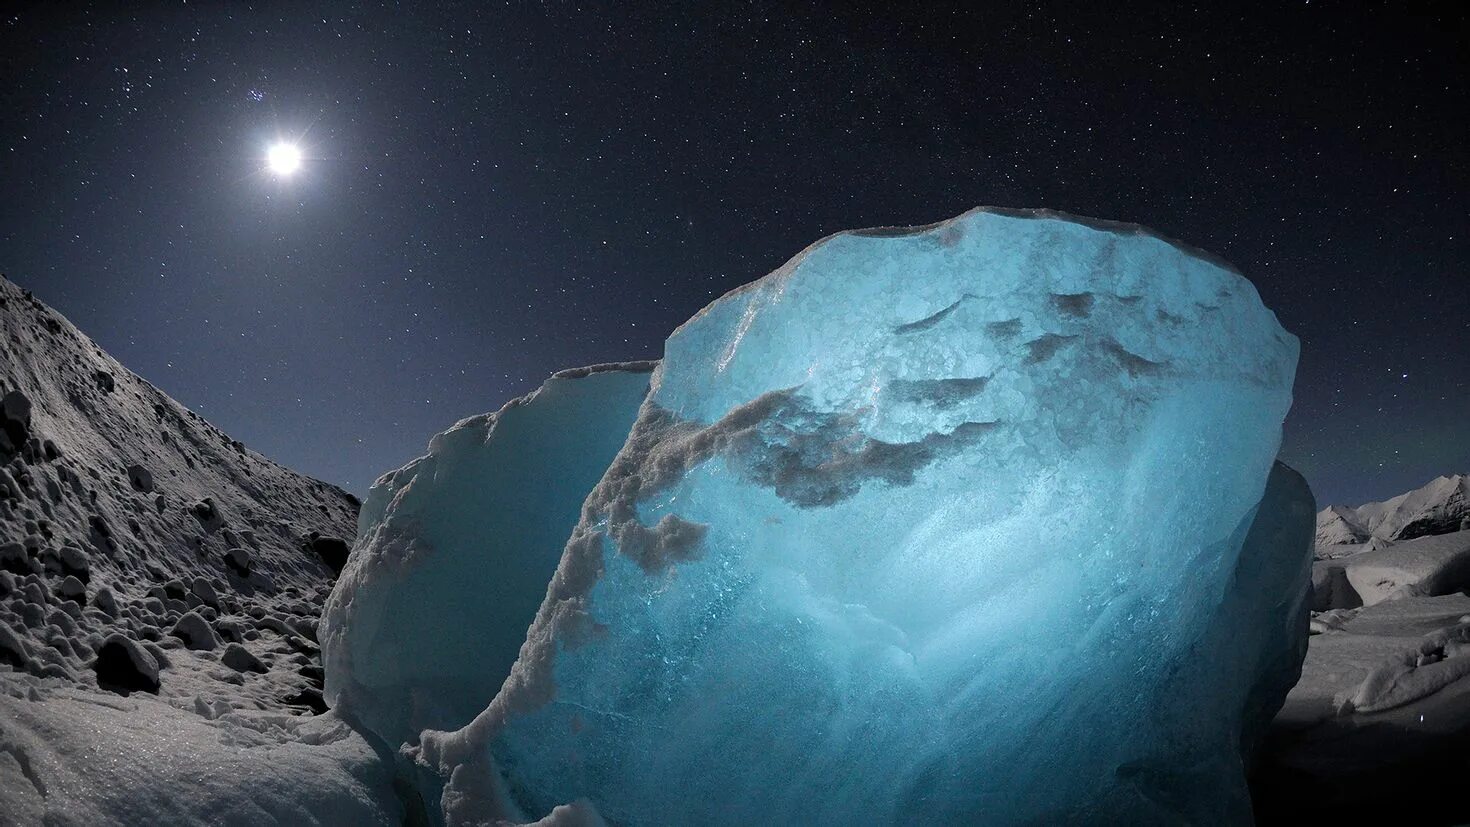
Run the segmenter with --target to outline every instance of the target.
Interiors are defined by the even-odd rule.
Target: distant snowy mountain
[[[1470,529],[1470,477],[1458,474],[1439,477],[1419,488],[1384,501],[1368,503],[1355,507],[1331,506],[1318,513],[1316,521],[1316,545],[1318,559],[1334,558],[1382,548],[1394,542]]]
[[[1369,534],[1368,530],[1359,523],[1357,515],[1352,509],[1341,506],[1331,506],[1318,513],[1316,522],[1315,543],[1317,547],[1357,544],[1364,542]]]
[[[1420,488],[1383,502],[1365,504],[1357,509],[1358,515],[1374,536],[1389,540],[1404,540],[1452,532],[1470,527],[1470,478],[1465,475],[1440,476]]]
[[[206,823],[227,812],[232,823],[316,823],[323,812],[337,812],[346,823],[387,822],[396,806],[372,749],[330,713],[324,715],[316,629],[321,603],[353,540],[358,502],[341,489],[293,472],[248,449],[122,366],[55,311],[0,277],[0,823]]]

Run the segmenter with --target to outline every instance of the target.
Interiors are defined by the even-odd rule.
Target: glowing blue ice
[[[394,748],[426,727],[453,728],[468,722],[487,705],[510,670],[584,499],[622,443],[647,390],[649,363],[562,372],[529,396],[514,401],[495,413],[467,419],[431,440],[428,455],[377,480],[361,510],[357,545],[324,611],[321,630],[327,697]]]
[[[421,790],[449,823],[536,818],[577,799],[615,824],[805,824],[1130,822],[1249,820],[1241,757],[1295,679],[1304,647],[1313,503],[1298,475],[1273,466],[1298,349],[1245,279],[1218,262],[1137,228],[1040,213],[979,210],[927,229],[844,233],[815,244],[776,272],[713,303],[672,335],[629,439],[588,499],[512,673],[488,709],[456,733],[425,732],[417,754]]]

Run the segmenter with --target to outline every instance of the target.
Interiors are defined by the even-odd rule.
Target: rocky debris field
[[[194,731],[190,747],[210,756],[211,740],[252,729],[240,716],[264,716],[277,734],[296,732],[300,721],[326,711],[316,630],[322,604],[354,538],[358,500],[338,488],[291,471],[252,451],[119,364],[59,314],[13,283],[0,278],[0,709],[0,812],[29,814],[57,821],[111,820],[136,788],[154,781],[142,767],[110,792],[48,782],[83,770],[76,762],[124,763],[145,757],[138,739],[168,739]],[[96,714],[129,726],[117,710],[133,710],[136,720],[185,717],[154,733],[142,728],[109,742],[105,734],[124,731],[89,720]],[[67,740],[58,720],[91,740],[83,745]],[[190,816],[168,809],[137,812],[139,818]]]

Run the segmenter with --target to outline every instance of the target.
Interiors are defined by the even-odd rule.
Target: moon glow
[[[266,160],[270,170],[280,176],[289,176],[298,170],[301,164],[301,154],[299,148],[293,144],[283,142],[272,145],[268,150]]]

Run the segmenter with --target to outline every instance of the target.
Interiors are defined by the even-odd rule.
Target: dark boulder
[[[156,694],[160,687],[158,660],[136,641],[117,632],[107,637],[99,648],[93,666],[100,687],[123,694],[133,691],[144,691]]]
[[[314,536],[309,539],[309,547],[335,574],[340,575],[347,561],[351,548],[349,544],[340,538],[328,536]]]

